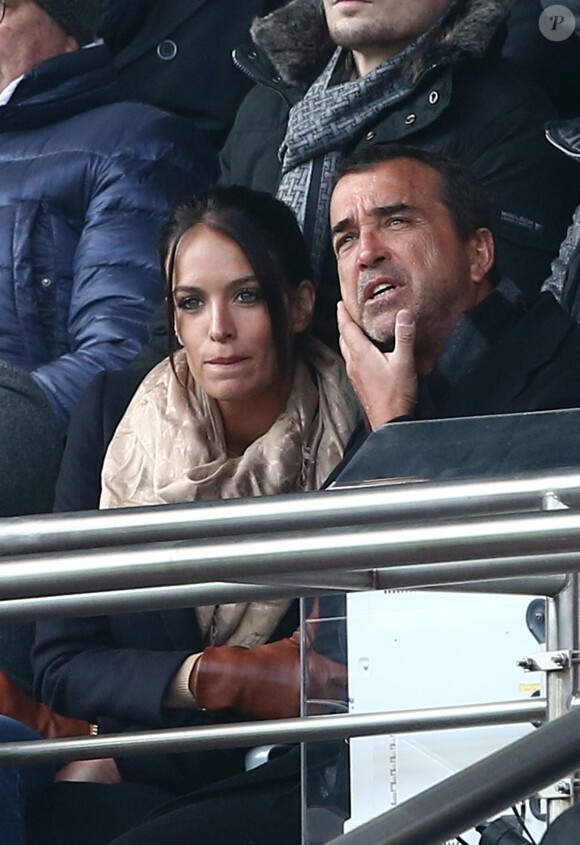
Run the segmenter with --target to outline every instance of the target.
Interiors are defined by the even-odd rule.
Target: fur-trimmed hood
[[[308,86],[319,74],[335,48],[329,34],[321,0],[293,0],[266,17],[254,20],[251,32],[255,45],[265,52],[283,81],[290,85]],[[409,63],[407,82],[411,87],[432,65],[454,64],[469,58],[478,58],[484,54],[498,29],[513,4],[513,0],[451,0],[450,7],[440,22],[433,27],[432,37],[425,40],[420,51],[413,55],[413,61]]]

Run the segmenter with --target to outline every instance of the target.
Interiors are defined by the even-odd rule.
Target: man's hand
[[[417,395],[417,374],[414,355],[415,323],[411,312],[407,310],[398,311],[396,318],[394,350],[390,353],[382,353],[352,319],[343,302],[339,302],[337,312],[338,326],[340,334],[339,344],[346,366],[348,376],[359,398],[373,431],[388,421],[413,413]]]

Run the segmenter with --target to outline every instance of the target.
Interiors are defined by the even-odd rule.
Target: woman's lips
[[[243,356],[233,356],[231,357],[222,357],[209,360],[205,363],[212,365],[217,366],[229,366],[237,364],[247,360],[247,357]]]

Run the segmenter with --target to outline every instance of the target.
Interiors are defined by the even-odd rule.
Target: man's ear
[[[293,291],[290,304],[290,327],[292,332],[299,333],[307,329],[311,321],[315,304],[315,286],[310,280],[306,279],[299,283],[298,287]]]
[[[495,248],[493,236],[490,230],[482,227],[476,230],[470,239],[470,256],[471,278],[473,282],[477,284],[487,277],[493,265],[495,257]]]

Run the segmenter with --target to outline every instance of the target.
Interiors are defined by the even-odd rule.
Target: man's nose
[[[233,321],[226,305],[220,304],[214,304],[211,309],[210,322],[210,338],[215,341],[222,342],[233,336],[234,330]]]
[[[361,269],[368,267],[373,267],[385,260],[387,253],[383,240],[379,232],[374,227],[362,229],[359,234],[359,241],[358,262]]]

